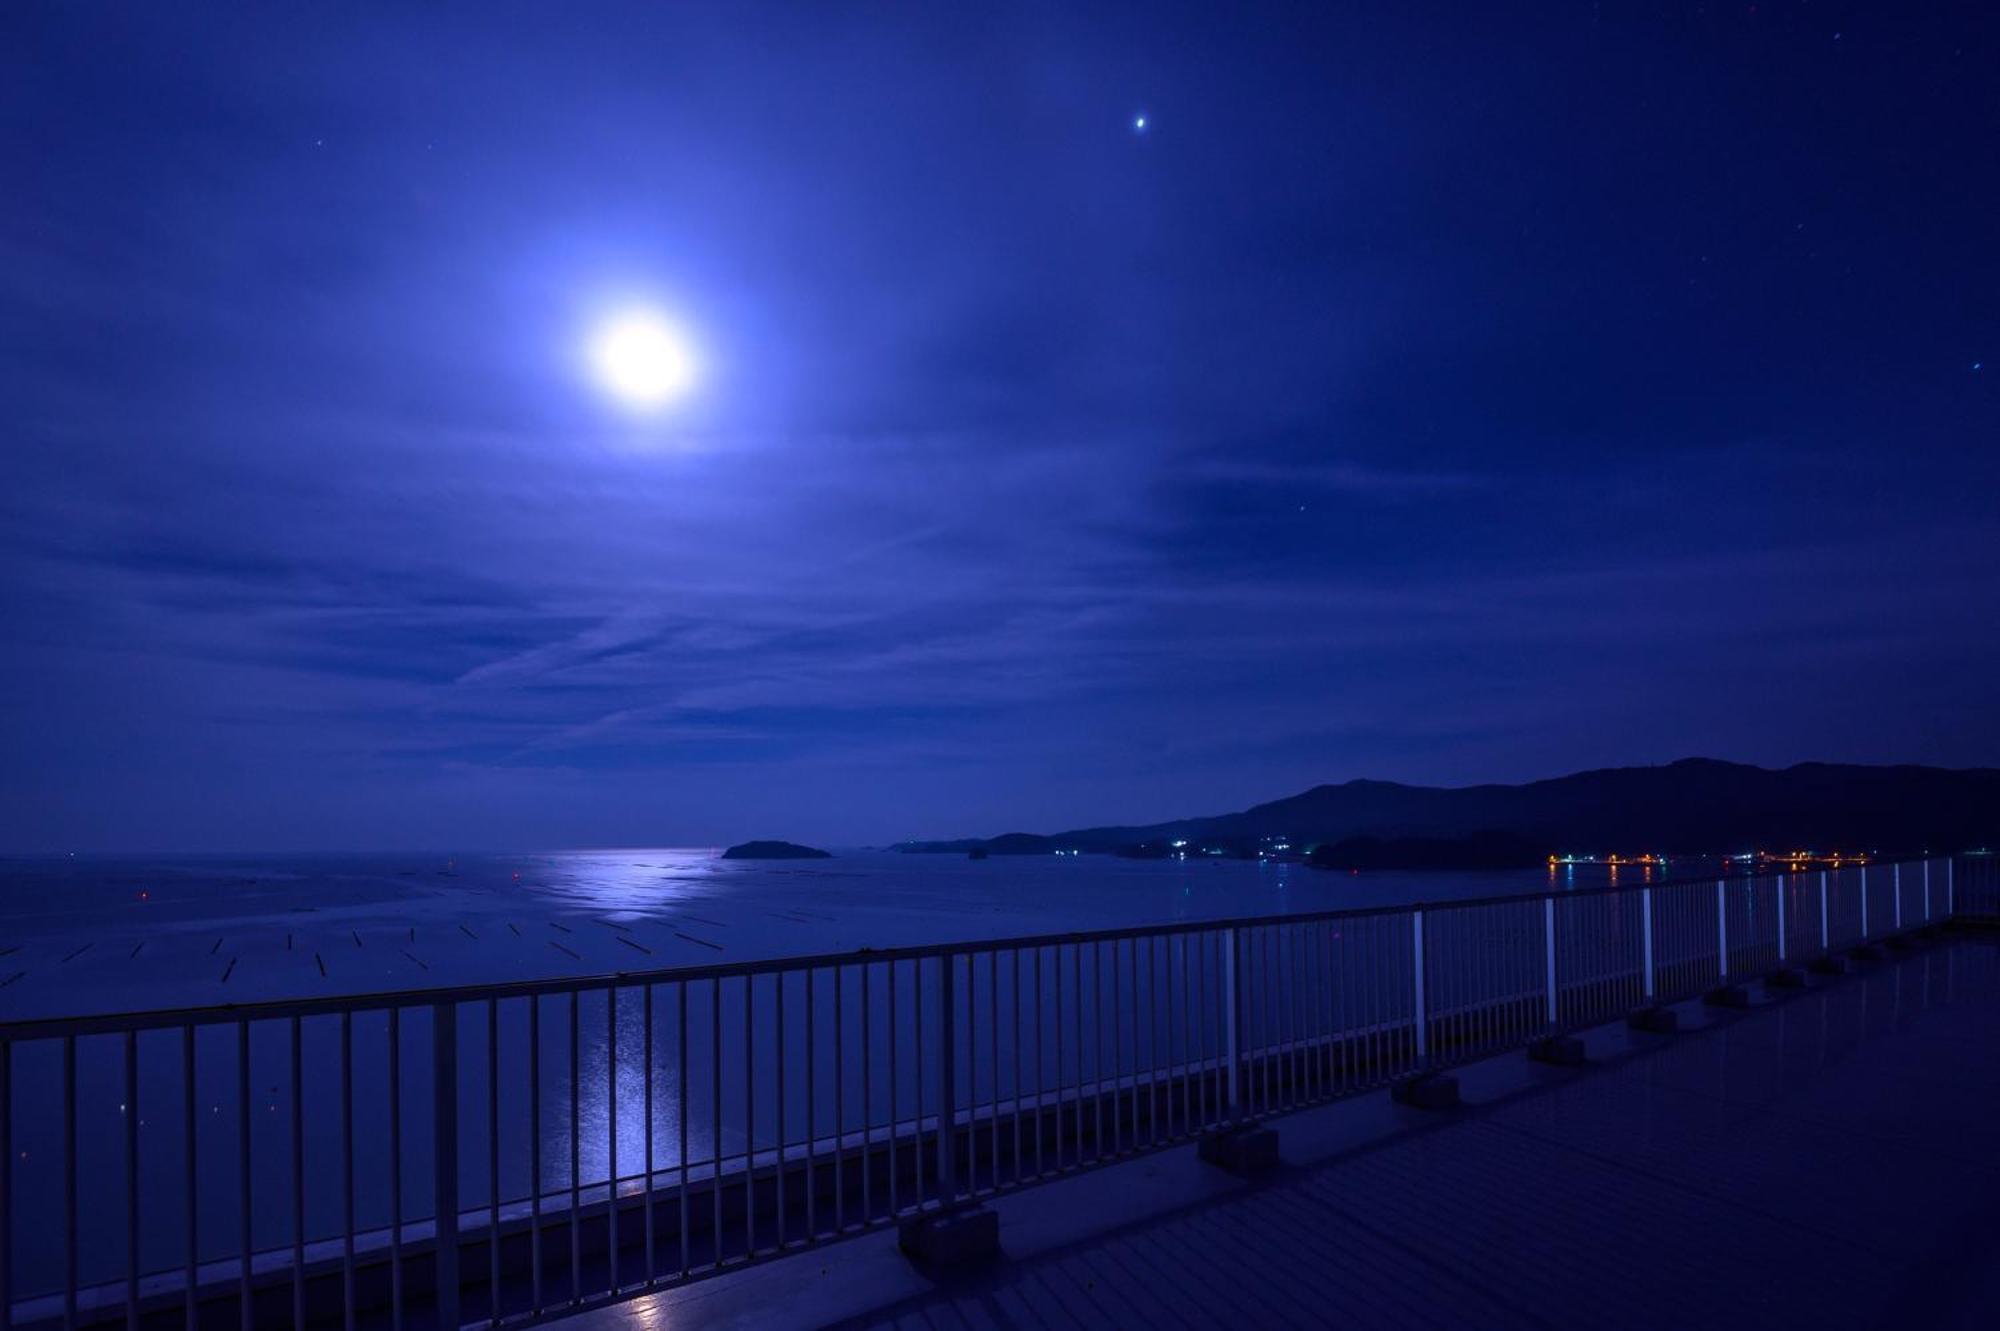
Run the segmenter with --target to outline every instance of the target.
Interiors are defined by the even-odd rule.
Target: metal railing
[[[2000,914],[1995,861],[1974,857],[910,948],[545,981],[0,1024],[0,1329],[34,1324],[443,1326],[529,1320],[658,1288],[1510,1049],[1961,914]]]

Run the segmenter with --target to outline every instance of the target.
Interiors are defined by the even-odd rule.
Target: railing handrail
[[[1391,917],[1517,903],[1569,900],[1723,882],[1747,882],[1837,867],[1817,866],[1806,870],[1771,868],[1754,873],[1692,876],[1662,880],[1376,906],[1196,920],[878,948],[597,973],[579,976],[463,983],[323,996],[0,1020],[0,1043],[386,1010],[466,1002],[542,996],[640,986],[949,957],[985,952],[1079,945],[1217,931]],[[1953,859],[1951,852],[1838,866],[1842,870]]]

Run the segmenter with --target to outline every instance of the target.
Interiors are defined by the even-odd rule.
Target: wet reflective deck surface
[[[971,1273],[921,1272],[898,1253],[893,1234],[876,1234],[565,1320],[566,1331],[682,1326],[915,1328],[1284,1325],[1535,1327],[1991,1326],[2000,1295],[2000,935],[1971,935],[1919,947],[1778,1000],[1753,983],[1751,1010],[1727,1013],[1683,1006],[1678,1037],[1601,1028],[1586,1037],[1591,1066],[1573,1070],[1534,1066],[1517,1055],[1460,1070],[1466,1107],[1442,1115],[1393,1105],[1381,1093],[1277,1120],[1283,1166],[1255,1181],[1236,1179],[1177,1149],[1000,1199],[1002,1257]]]

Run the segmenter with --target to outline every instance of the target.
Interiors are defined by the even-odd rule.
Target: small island
[[[824,850],[779,840],[754,840],[730,847],[723,852],[721,858],[730,860],[815,859],[832,858],[831,853]]]

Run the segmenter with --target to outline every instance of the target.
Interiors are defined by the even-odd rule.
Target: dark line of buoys
[[[62,963],[66,964],[89,949],[93,944],[93,942],[86,942],[62,958]]]
[[[219,935],[212,945],[209,955],[213,956],[218,952],[224,940],[225,939]]]
[[[314,958],[322,978],[327,978],[327,968],[320,953],[316,951],[314,954]]]
[[[221,977],[221,983],[227,983],[236,966],[238,958],[233,955],[229,960],[224,972]]]
[[[696,916],[690,914],[685,917],[698,923],[715,927],[727,927],[721,922],[715,921]]]
[[[628,936],[620,933],[617,940],[648,955],[652,955],[652,950]]]
[[[512,933],[517,937],[522,936],[519,928],[512,921],[508,921],[507,926]]]
[[[22,970],[13,973],[4,980],[0,980],[0,989],[8,987],[25,976],[28,971]]]
[[[549,927],[560,931],[566,934],[574,932],[562,924],[555,921],[548,921]]]
[[[428,971],[428,965],[405,949],[399,949],[404,956],[424,970]]]
[[[363,945],[357,930],[350,930],[355,945],[359,950]]]
[[[689,942],[720,951],[724,950],[722,945],[686,934],[676,930],[675,936]]]
[[[129,955],[128,959],[136,959],[139,955],[145,945],[146,940],[142,939],[134,947]]]
[[[549,940],[551,946],[575,959],[581,960],[580,954],[563,945],[563,944],[554,940]]]
[[[470,938],[477,940],[479,936],[468,926],[460,922],[457,927]]]

